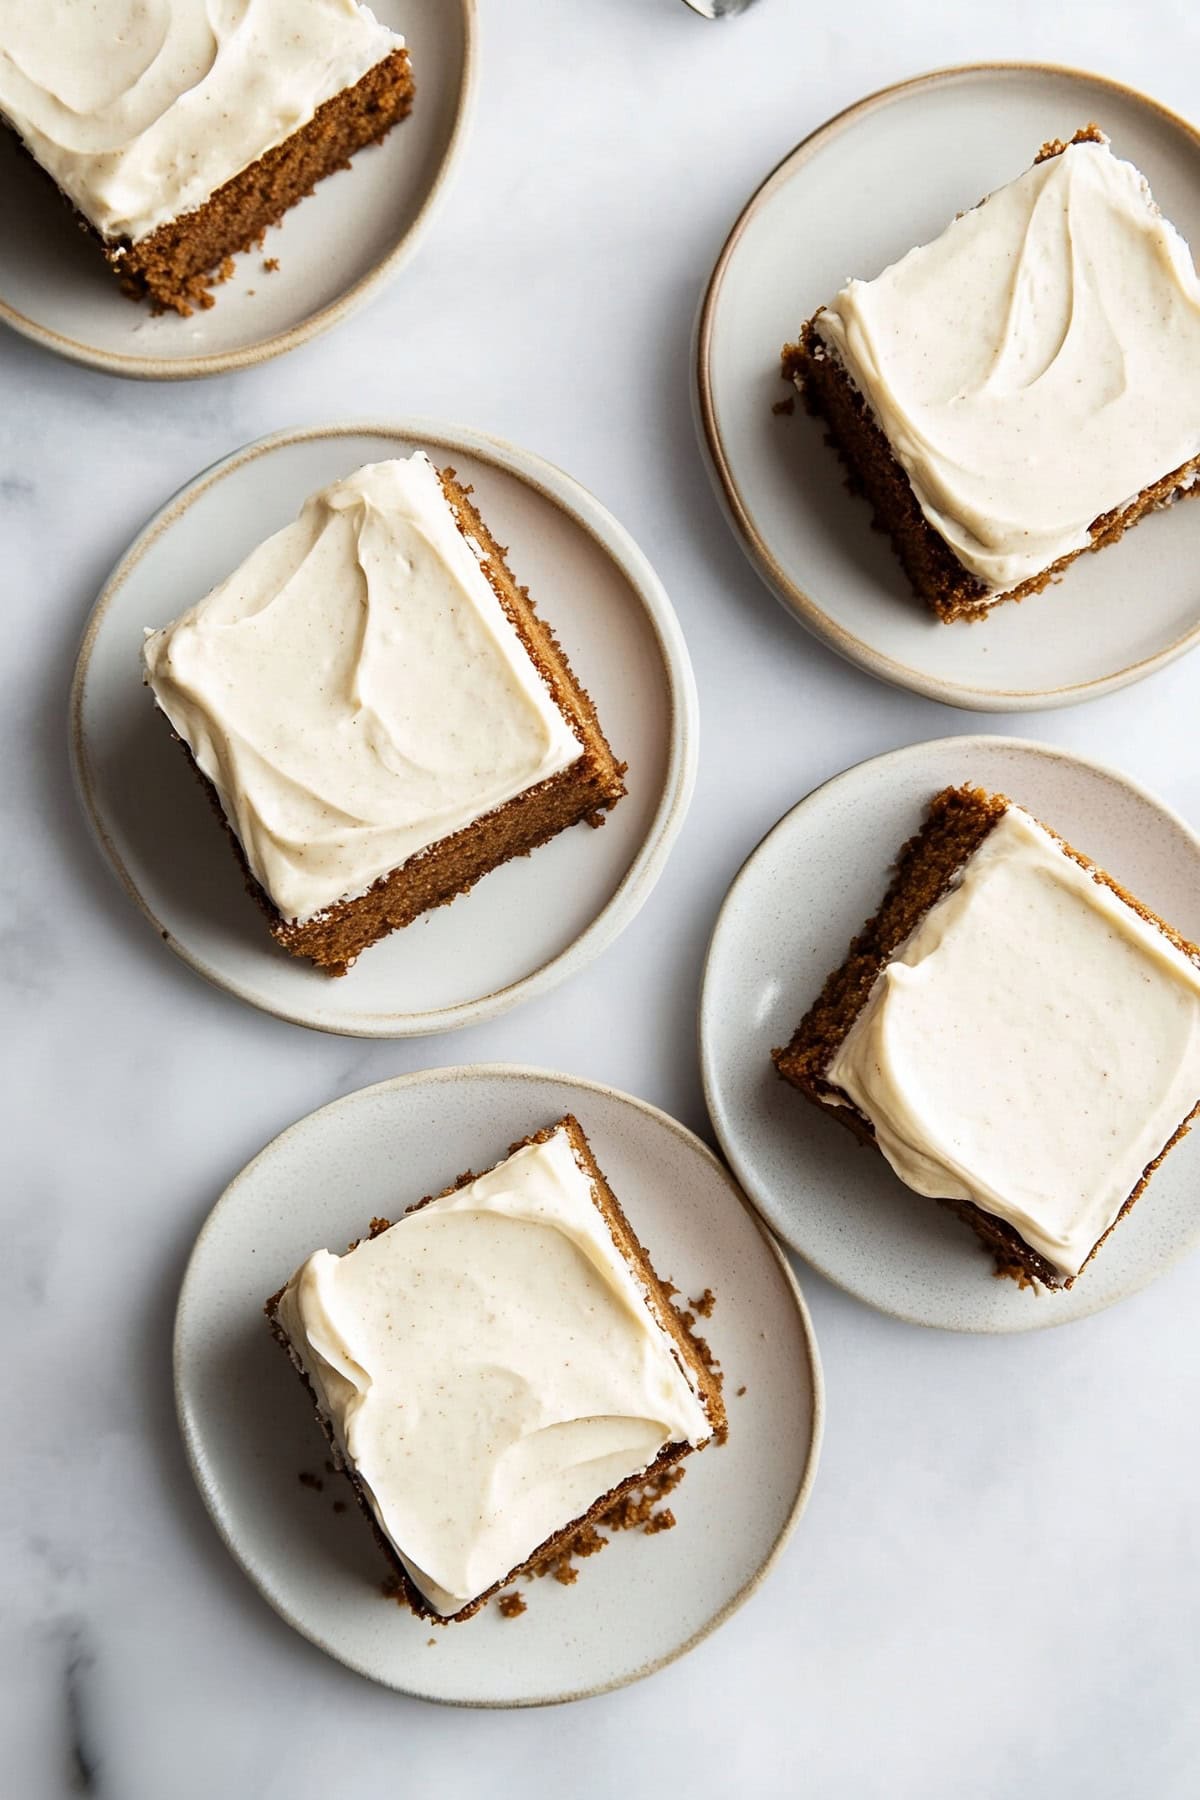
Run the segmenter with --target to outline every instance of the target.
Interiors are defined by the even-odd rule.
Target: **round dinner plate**
[[[721,1164],[694,1135],[658,1110],[612,1089],[564,1075],[500,1065],[476,1065],[407,1075],[358,1091],[312,1114],[275,1139],[228,1187],[199,1235],[182,1286],[175,1332],[175,1390],[185,1445],[200,1491],[228,1548],[265,1597],[292,1626],[341,1662],[384,1684],[434,1701],[516,1707],[581,1698],[643,1677],[689,1650],[734,1611],[764,1579],[799,1517],[815,1475],[823,1418],[822,1377],[810,1320],[790,1269]],[[547,1579],[522,1588],[528,1612],[508,1622],[491,1605],[471,1620],[439,1629],[380,1597],[386,1567],[355,1506],[333,1512],[344,1483],[326,1479],[321,1493],[298,1477],[324,1469],[325,1446],[300,1383],[265,1326],[263,1303],[315,1247],[343,1248],[377,1215],[392,1217],[466,1168],[490,1167],[518,1139],[556,1120],[573,1111],[660,1274],[687,1296],[713,1289],[716,1308],[700,1327],[723,1369],[729,1418],[728,1441],[689,1459],[673,1508],[677,1528],[659,1536],[619,1533],[569,1588]]]
[[[984,711],[1017,711],[1075,703],[1140,679],[1200,641],[1200,504],[1180,504],[1147,518],[1113,547],[1077,560],[1058,583],[979,622],[940,623],[913,594],[886,537],[872,529],[869,506],[846,490],[844,468],[798,400],[791,416],[771,409],[795,394],[780,378],[779,350],[852,275],[870,279],[914,245],[932,240],[959,213],[1030,166],[1041,144],[1095,120],[1110,135],[1115,153],[1144,171],[1162,209],[1194,246],[1200,244],[1200,133],[1150,99],[1102,77],[1041,65],[985,64],[928,74],[869,97],[822,126],[784,159],[748,202],[724,246],[703,300],[697,335],[696,394],[701,441],[734,532],[760,575],[802,624],[849,660],[885,681],[950,704]]]
[[[551,987],[597,955],[636,914],[657,880],[690,801],[697,755],[697,702],[690,662],[674,612],[652,568],[621,525],[577,482],[532,454],[476,432],[417,420],[395,424],[321,427],[280,433],[240,450],[191,482],[146,526],[112,574],[88,622],[70,703],[73,756],[85,809],[122,883],[169,946],[216,985],[285,1020],[346,1035],[400,1038],[474,1024]],[[418,447],[455,468],[564,646],[618,756],[628,762],[627,794],[596,831],[579,826],[485,876],[470,892],[370,948],[344,977],[333,979],[275,946],[207,800],[142,682],[139,655],[144,627],[163,625],[201,597],[268,534],[293,520],[307,495],[367,462],[406,455]]]
[[[822,785],[784,816],[746,860],[723,903],[709,948],[700,1004],[700,1037],[706,1099],[718,1138],[741,1185],[775,1232],[832,1281],[870,1305],[911,1322],[954,1330],[1004,1334],[1062,1324],[1100,1310],[1146,1286],[1200,1240],[1200,1130],[1185,1136],[1158,1168],[1145,1192],[1070,1291],[1023,1290],[1011,1279],[997,1279],[974,1233],[945,1208],[903,1186],[882,1156],[861,1145],[779,1078],[770,1059],[771,1048],[785,1043],[885,892],[894,855],[922,822],[927,801],[945,786],[969,783],[1005,793],[1049,824],[1192,941],[1200,940],[1200,839],[1171,811],[1121,773],[1055,748],[1012,738],[963,736],[916,744],[861,763]]]
[[[233,276],[214,290],[216,304],[185,319],[171,313],[155,317],[147,303],[133,304],[121,294],[97,248],[8,132],[0,131],[0,185],[5,197],[4,231],[0,236],[0,320],[69,360],[128,377],[174,379],[214,374],[267,360],[316,337],[373,295],[414,250],[463,150],[474,89],[476,0],[372,0],[372,10],[383,23],[404,34],[411,54],[417,92],[412,111],[380,144],[357,153],[350,169],[330,176],[268,232],[263,249],[238,256]],[[264,258],[278,259],[277,272],[264,269]]]

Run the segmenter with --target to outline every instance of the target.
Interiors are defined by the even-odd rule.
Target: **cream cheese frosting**
[[[460,531],[433,464],[419,451],[410,458],[368,465],[310,497],[296,521],[265,541],[205,599],[144,641],[144,668],[155,698],[215,788],[251,869],[284,918],[306,921],[340,900],[359,896],[385,873],[579,759],[582,748],[483,572],[475,546]]]
[[[564,1126],[542,1142],[525,1146],[469,1185],[416,1211],[343,1257],[320,1249],[291,1277],[276,1313],[348,1463],[361,1483],[381,1529],[434,1609],[444,1616],[458,1611],[508,1574],[621,1481],[646,1470],[667,1443],[702,1444],[713,1431],[697,1391],[647,1304],[645,1289],[615,1245]]]
[[[913,250],[872,281],[852,280],[816,318],[817,335],[844,363],[903,467],[928,521],[988,593],[998,596],[1090,542],[1089,525],[1200,455],[1200,284],[1185,240],[1157,211],[1142,175],[1102,143],[1086,141],[1046,159],[959,218],[934,242]]]
[[[322,104],[358,80],[405,42],[354,0],[0,0],[0,112],[85,218],[106,238],[140,240],[162,224],[203,204],[221,186],[310,121]]]
[[[879,977],[825,1075],[873,1124],[879,1147],[900,1178],[922,1195],[968,1200],[1009,1223],[1066,1278],[1075,1276],[1142,1176],[1200,1100],[1200,969],[1158,930],[1079,864],[1028,814],[1011,804]]]

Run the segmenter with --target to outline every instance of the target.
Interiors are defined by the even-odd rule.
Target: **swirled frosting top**
[[[1200,968],[1158,928],[1075,860],[1028,813],[1010,804],[956,877],[885,967],[825,1075],[873,1124],[879,1148],[906,1184],[922,1194],[970,1201],[1009,1223],[1065,1277],[1075,1276],[1144,1173],[1200,1099]]]
[[[297,520],[258,546],[232,575],[170,625],[146,635],[144,669],[155,698],[215,789],[254,874],[284,918],[306,921],[340,900],[360,896],[382,875],[575,761],[583,751],[458,525],[433,464],[420,451],[410,458],[367,465],[308,498]]]
[[[0,112],[82,214],[105,238],[140,240],[162,224],[205,203],[218,188],[310,121],[320,106],[404,44],[356,0],[0,0]]]
[[[817,317],[817,332],[853,377],[906,473],[927,520],[988,592],[999,595],[1088,543],[1091,523],[1200,454],[1200,284],[1186,242],[1156,209],[1143,176],[1101,142],[1081,141],[1036,165],[871,281],[852,280]]]
[[[291,1277],[276,1315],[383,1532],[434,1609],[450,1615],[483,1593],[620,1482],[647,1469],[667,1443],[705,1443],[714,1432],[695,1386],[647,1304],[645,1289],[615,1244],[563,1124],[542,1142],[527,1145],[472,1183],[415,1211],[343,1257],[319,1250]]]

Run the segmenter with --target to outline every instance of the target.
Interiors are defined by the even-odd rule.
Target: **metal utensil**
[[[685,0],[685,4],[702,16],[709,19],[715,19],[734,16],[741,13],[754,3],[754,0]]]

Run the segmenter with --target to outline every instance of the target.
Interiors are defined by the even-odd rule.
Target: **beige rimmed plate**
[[[937,236],[954,215],[1027,168],[1042,143],[1094,120],[1109,133],[1116,153],[1144,170],[1163,209],[1195,247],[1200,244],[1200,132],[1152,100],[1103,77],[1042,65],[988,64],[931,73],[870,96],[819,128],[780,164],[746,205],[725,244],[705,294],[698,324],[695,394],[702,447],[734,531],[759,574],[800,622],[839,653],[883,680],[950,704],[985,711],[1018,711],[1080,702],[1143,677],[1200,641],[1200,503],[1185,502],[1147,519],[1112,548],[1080,558],[1047,592],[1000,608],[985,622],[942,625],[914,597],[885,537],[872,530],[868,505],[845,490],[843,467],[797,400],[793,415],[773,415],[772,406],[794,393],[779,377],[779,351],[851,275],[872,277],[912,246]]]
[[[717,1136],[742,1187],[777,1234],[831,1280],[869,1305],[912,1322],[952,1330],[1006,1334],[1060,1324],[1092,1314],[1143,1288],[1200,1242],[1200,1131],[1193,1130],[1169,1153],[1136,1204],[1070,1290],[1050,1293],[996,1278],[976,1236],[948,1210],[904,1187],[881,1156],[865,1147],[781,1080],[769,1058],[772,1047],[785,1043],[885,891],[895,853],[921,822],[928,799],[947,785],[967,782],[1010,795],[1067,838],[1192,941],[1200,941],[1200,839],[1177,815],[1119,771],[1052,747],[1012,738],[964,736],[918,744],[860,763],[817,789],[782,818],[744,863],[723,904],[709,948],[700,1004],[700,1039],[706,1099]]]
[[[152,519],[115,569],[94,609],[79,656],[71,700],[71,741],[78,784],[88,816],[117,875],[162,939],[203,976],[264,1011],[305,1026],[351,1035],[394,1038],[444,1031],[491,1017],[553,986],[599,954],[636,914],[655,884],[690,803],[697,755],[697,702],[690,662],[675,614],[651,566],[619,523],[579,483],[531,453],[476,432],[417,420],[394,424],[317,427],[277,434],[234,454],[191,482]],[[143,627],[164,624],[201,596],[267,535],[292,520],[308,494],[366,462],[406,455],[418,447],[457,470],[564,646],[617,755],[628,763],[627,794],[597,831],[580,825],[486,876],[472,891],[376,945],[342,978],[332,979],[275,947],[206,798],[142,683],[139,658]]]
[[[327,330],[376,293],[416,248],[464,147],[475,82],[475,0],[371,0],[375,16],[407,38],[417,90],[413,111],[382,143],[357,154],[350,168],[327,179],[268,233],[263,249],[238,256],[232,278],[215,290],[216,306],[186,319],[171,315],[154,318],[148,306],[125,300],[103,261],[40,172],[31,166],[7,131],[0,130],[0,187],[4,194],[4,229],[0,237],[0,320],[65,358],[112,373],[144,379],[176,379],[216,374],[276,357]],[[264,257],[279,260],[277,272],[264,271]]]
[[[178,1411],[192,1471],[226,1546],[273,1607],[302,1634],[348,1666],[388,1686],[433,1700],[480,1706],[536,1705],[580,1698],[636,1680],[689,1651],[746,1600],[764,1579],[798,1520],[815,1476],[823,1421],[822,1376],[810,1319],[791,1271],[722,1165],[696,1137],[662,1112],[615,1090],[565,1075],[497,1064],[411,1074],[356,1092],[311,1115],[274,1140],[228,1187],[199,1235],[185,1276],[177,1313],[174,1362]],[[323,1471],[324,1445],[305,1394],[265,1326],[263,1302],[316,1246],[345,1247],[374,1215],[392,1216],[468,1167],[483,1168],[505,1155],[508,1145],[572,1110],[657,1268],[688,1296],[712,1287],[717,1305],[702,1329],[724,1372],[730,1427],[727,1443],[693,1456],[673,1504],[677,1527],[661,1536],[619,1533],[569,1588],[546,1579],[525,1589],[529,1610],[511,1622],[491,1608],[459,1625],[437,1629],[380,1597],[386,1569],[358,1511],[332,1512],[344,1484],[326,1477],[320,1493],[297,1478]]]

